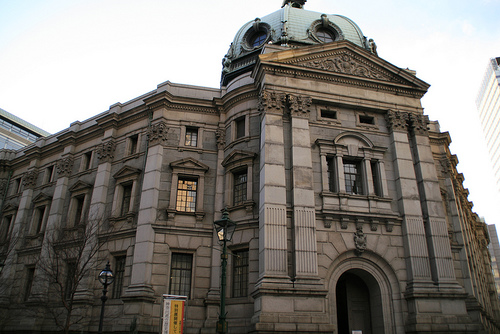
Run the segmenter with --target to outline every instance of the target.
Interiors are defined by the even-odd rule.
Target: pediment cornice
[[[347,40],[342,42],[267,53],[260,55],[260,62],[257,70],[269,74],[289,76],[340,83],[340,84],[358,86],[363,88],[389,91],[394,93],[422,97],[430,86],[415,76],[411,71],[399,68],[380,58],[367,52]]]

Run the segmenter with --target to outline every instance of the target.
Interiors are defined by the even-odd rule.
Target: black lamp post
[[[223,246],[223,250],[221,256],[222,263],[221,264],[221,281],[220,304],[220,310],[219,319],[217,323],[216,333],[227,333],[227,326],[225,306],[226,288],[226,275],[227,257],[228,259],[227,251],[227,247],[226,243],[231,240],[234,232],[236,228],[236,224],[230,219],[228,214],[227,209],[223,209],[222,218],[214,222],[215,228],[219,242]]]
[[[106,295],[107,293],[107,286],[111,284],[114,280],[114,276],[112,270],[111,272],[109,261],[108,261],[104,270],[103,270],[99,273],[98,278],[100,282],[103,286],[103,293],[101,297],[102,305],[101,309],[99,326],[98,333],[102,334],[102,331],[104,315],[105,303],[108,298]]]

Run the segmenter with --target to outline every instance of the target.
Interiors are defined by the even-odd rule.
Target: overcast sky
[[[82,121],[106,110],[115,102],[124,102],[155,89],[157,84],[167,81],[178,83],[214,87],[219,87],[222,59],[238,29],[246,22],[280,9],[283,0],[219,0],[215,1],[189,0],[180,1],[168,0],[0,0],[0,107],[51,133],[61,131],[77,120]],[[470,191],[469,199],[474,202],[474,210],[489,223],[500,225],[500,195],[496,188],[475,105],[475,99],[489,58],[500,56],[500,0],[370,0],[309,0],[304,9],[323,13],[344,15],[355,21],[366,36],[377,43],[379,56],[399,67],[415,70],[418,77],[432,86],[421,102],[431,120],[439,120],[442,131],[449,131],[453,140],[452,150],[459,158],[458,170],[466,175],[465,185]]]

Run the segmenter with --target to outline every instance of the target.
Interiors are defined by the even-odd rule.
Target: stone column
[[[282,93],[263,91],[260,98],[261,125],[260,159],[259,222],[259,281],[257,285],[276,279],[288,279],[287,244],[286,199],[285,166],[283,122],[283,113],[286,96]]]
[[[422,211],[425,223],[425,228],[427,239],[427,243],[432,274],[434,281],[439,282],[442,288],[444,283],[456,285],[457,286],[448,231],[437,173],[430,145],[430,141],[427,127],[428,121],[427,117],[423,115],[411,114],[409,116],[410,132],[414,162]]]
[[[7,285],[0,290],[0,305],[9,305],[12,285],[15,273],[15,264],[17,261],[17,251],[23,247],[23,243],[21,241],[24,236],[23,231],[26,231],[26,224],[28,224],[27,216],[28,217],[33,196],[33,187],[28,186],[23,190],[18,208],[13,225],[11,234],[12,238],[11,242],[16,241],[16,243],[13,248],[9,253],[5,263],[6,265],[2,272],[0,283]],[[9,189],[5,190],[9,192]]]
[[[317,278],[318,273],[317,258],[316,224],[315,213],[311,143],[309,125],[310,106],[312,102],[311,97],[289,95],[288,99],[291,116],[291,162],[293,209],[293,222],[295,243],[294,247],[295,257],[295,270],[294,274],[297,281],[306,278]]]
[[[420,287],[432,285],[431,271],[428,260],[429,256],[427,248],[424,226],[416,178],[408,135],[408,114],[397,111],[388,111],[386,117],[391,137],[391,143],[393,154],[393,159],[394,168],[397,174],[396,185],[399,199],[398,201],[400,212],[403,216],[403,225],[402,225],[404,241],[405,255],[408,273],[409,290]]]
[[[204,327],[201,332],[212,332],[218,317],[220,297],[220,279],[221,257],[220,248],[216,234],[214,232],[212,239],[212,248],[211,259],[212,263],[211,267],[210,284],[210,288],[208,292],[206,301],[207,307],[207,312]],[[216,189],[214,203],[214,221],[221,218],[221,212],[218,210],[223,208],[224,204],[224,180],[225,174],[222,162],[224,159],[225,131],[222,123],[216,132],[217,146],[218,147]]]
[[[160,191],[160,179],[164,153],[164,149],[163,145],[167,139],[167,128],[165,123],[161,121],[151,125],[148,131],[148,136],[149,146],[147,154],[141,193],[140,205],[138,214],[133,263],[131,277],[131,283],[125,292],[124,301],[133,301],[142,300],[152,302],[154,301],[154,291],[152,287],[152,277],[153,255],[155,237],[155,233],[152,227],[156,220],[157,216],[159,195]]]

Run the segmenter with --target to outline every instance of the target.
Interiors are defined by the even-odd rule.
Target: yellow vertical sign
[[[178,300],[171,300],[170,305],[170,313],[169,330],[168,334],[181,334],[183,333],[184,309],[184,301]]]

